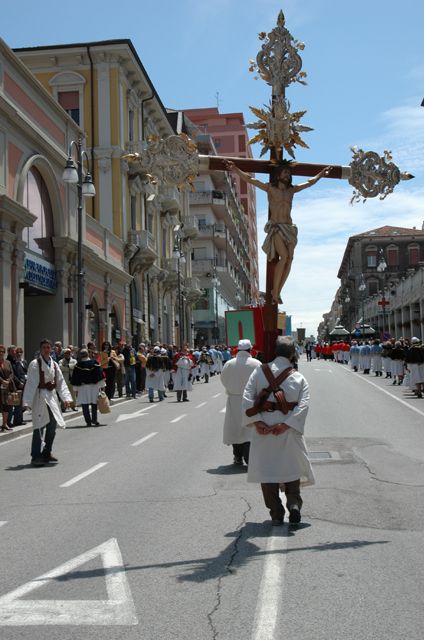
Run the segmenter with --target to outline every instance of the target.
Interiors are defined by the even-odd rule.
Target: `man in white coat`
[[[285,491],[290,524],[298,524],[301,518],[302,499],[300,493],[300,484],[314,484],[314,478],[303,436],[309,401],[309,386],[302,374],[292,368],[291,361],[295,353],[294,341],[288,337],[277,337],[275,358],[268,366],[274,380],[284,373],[285,379],[278,384],[272,381],[273,391],[264,370],[265,364],[255,369],[247,382],[243,396],[243,424],[251,429],[251,444],[248,471],[248,482],[256,482],[261,484],[265,504],[270,511],[273,526],[283,524],[285,510],[279,494],[280,489]],[[270,393],[260,393],[270,388]]]
[[[23,406],[27,407],[32,409],[33,434],[31,450],[31,462],[33,466],[43,466],[48,462],[59,462],[52,454],[52,448],[57,426],[65,428],[65,424],[57,397],[57,393],[66,409],[72,405],[72,397],[62,373],[58,365],[51,356],[51,342],[43,339],[40,344],[40,355],[30,363],[27,374],[27,379],[23,396]]]
[[[222,371],[220,379],[226,391],[227,396],[226,409],[223,433],[223,442],[227,445],[232,445],[233,449],[233,457],[234,464],[243,465],[243,460],[248,465],[251,430],[246,427],[242,426],[242,401],[244,388],[253,370],[261,364],[260,361],[250,356],[250,351],[252,347],[250,340],[245,339],[238,342],[238,352],[235,358],[227,361]]]

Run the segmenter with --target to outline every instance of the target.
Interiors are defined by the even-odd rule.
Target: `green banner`
[[[226,324],[227,345],[233,347],[237,346],[240,339],[249,339],[255,345],[255,338],[254,315],[252,310],[242,310],[240,311],[229,311],[225,313]]]

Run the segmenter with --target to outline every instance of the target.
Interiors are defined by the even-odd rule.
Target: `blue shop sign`
[[[57,285],[56,270],[54,269],[54,265],[36,256],[28,254],[25,254],[24,271],[24,280],[29,283],[33,287],[54,293],[56,291]]]

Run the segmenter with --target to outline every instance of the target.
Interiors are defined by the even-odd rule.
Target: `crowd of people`
[[[365,375],[373,375],[377,377],[382,377],[384,373],[386,379],[391,379],[392,385],[403,385],[409,387],[417,397],[422,398],[424,391],[424,345],[418,337],[402,338],[383,341],[378,339],[364,340],[354,340],[350,343],[345,341],[335,341],[331,343],[308,343],[305,348],[308,360],[318,359],[331,360],[343,364],[349,364],[355,372],[361,372]]]

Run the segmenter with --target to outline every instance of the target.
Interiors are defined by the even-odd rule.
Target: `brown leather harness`
[[[57,367],[54,361],[52,361],[54,366],[55,376],[54,382],[45,382],[45,375],[42,369],[41,357],[37,358],[39,371],[39,380],[38,389],[46,389],[51,391],[57,387]]]
[[[254,406],[246,410],[246,416],[251,417],[263,411],[266,412],[280,411],[285,415],[297,405],[297,402],[288,402],[285,397],[284,391],[279,387],[290,374],[296,371],[293,367],[289,367],[284,370],[275,378],[268,364],[262,364],[261,368],[269,384],[269,386],[261,391],[256,398]],[[272,392],[277,402],[268,401],[268,397]]]

